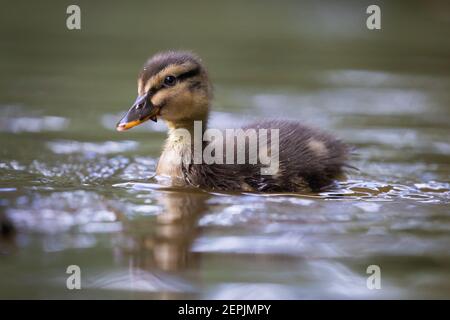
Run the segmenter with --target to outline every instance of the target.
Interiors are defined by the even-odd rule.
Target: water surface
[[[341,3],[311,1],[198,3],[194,5],[181,2],[120,4],[82,1],[82,31],[68,31],[65,26],[65,3],[12,1],[2,4],[0,66],[0,215],[5,233],[0,239],[0,298],[273,298],[450,298],[450,58],[450,9],[445,3],[420,1],[391,4],[381,2],[383,17],[383,31],[370,31],[365,28],[365,1]],[[192,49],[203,57],[216,87],[211,126],[222,128],[232,127],[255,119],[272,118],[295,119],[332,132],[357,148],[352,164],[360,170],[349,171],[347,179],[321,194],[228,194],[164,187],[154,178],[155,168],[165,135],[163,123],[148,123],[125,133],[116,133],[114,124],[135,98],[137,72],[146,58],[157,51],[172,48]],[[82,291],[66,290],[66,267],[75,263],[82,269]],[[366,267],[377,264],[382,270],[382,290],[366,289]]]

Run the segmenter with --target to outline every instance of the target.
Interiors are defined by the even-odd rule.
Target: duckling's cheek
[[[166,100],[166,106],[162,109],[166,109],[166,112],[170,112],[173,117],[180,118],[189,118],[192,116],[193,108],[193,102],[192,95],[188,92],[184,91],[180,91],[173,95],[172,95],[170,99]]]
[[[162,91],[157,93],[151,98],[151,101],[154,106],[162,106],[164,103],[165,105],[165,101],[168,98],[166,93]]]
[[[179,91],[175,93],[172,100],[173,100],[173,104],[177,105],[184,109],[190,109],[189,107],[191,106],[193,102],[192,95],[189,91],[185,90],[177,90]]]

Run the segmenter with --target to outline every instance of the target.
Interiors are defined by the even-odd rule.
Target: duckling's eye
[[[164,80],[164,85],[168,86],[172,86],[176,84],[176,77],[171,75],[167,76],[166,76]]]

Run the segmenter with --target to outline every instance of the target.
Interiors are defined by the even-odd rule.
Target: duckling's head
[[[212,89],[206,70],[197,56],[189,52],[178,52],[170,51],[156,54],[146,62],[138,78],[138,97],[132,106],[117,125],[117,131],[125,131],[150,119],[156,122],[158,117],[163,118],[171,129],[190,126],[195,120],[206,121],[208,116]]]

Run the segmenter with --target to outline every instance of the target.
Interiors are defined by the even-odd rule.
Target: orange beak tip
[[[116,128],[117,131],[122,132],[122,131],[126,131],[127,129],[125,125],[118,125]]]
[[[116,127],[116,130],[119,131],[125,131],[134,127],[140,124],[145,121],[140,120],[137,120],[128,122],[123,123],[119,123]]]

